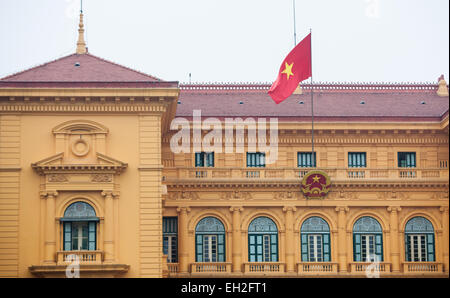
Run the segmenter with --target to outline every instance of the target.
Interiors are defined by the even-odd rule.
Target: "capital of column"
[[[287,212],[289,211],[294,212],[298,209],[294,206],[284,206],[282,210],[284,211],[282,212]]]
[[[439,212],[445,213],[449,213],[449,206],[441,206],[439,210],[441,211]]]
[[[41,191],[40,193],[40,197],[43,198],[54,198],[58,196],[58,192],[56,191]]]
[[[387,211],[390,212],[394,213],[398,212],[397,213],[401,211],[403,209],[399,206],[389,206],[388,208],[387,206]]]
[[[179,207],[175,210],[179,213],[180,213],[184,212],[187,213],[191,211],[191,208],[189,207]]]
[[[232,212],[241,212],[245,209],[241,206],[233,206],[228,209]]]
[[[119,194],[118,192],[110,191],[102,191],[101,194],[103,197],[108,198],[118,198]]]
[[[335,209],[336,212],[348,212],[349,210],[350,209],[346,206],[337,206]]]

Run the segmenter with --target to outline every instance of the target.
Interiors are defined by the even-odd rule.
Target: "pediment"
[[[112,171],[117,174],[123,171],[127,166],[127,164],[118,160],[103,154],[96,152],[96,163],[84,164],[66,163],[64,159],[64,153],[62,152],[44,159],[35,163],[31,164],[32,168],[41,175],[49,173],[72,171],[86,172],[86,171],[94,173],[99,172]]]

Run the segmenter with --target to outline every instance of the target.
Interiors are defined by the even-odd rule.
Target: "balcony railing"
[[[420,273],[420,274],[439,273],[443,273],[443,265],[442,263],[432,262],[407,262],[403,263],[403,272],[407,274],[407,273],[411,273],[415,274]]]
[[[403,180],[407,181],[415,179],[431,179],[448,178],[449,174],[447,169],[437,168],[392,168],[388,169],[364,168],[359,168],[355,169],[349,168],[191,168],[184,167],[182,168],[164,168],[164,175],[166,181],[182,179],[220,179],[224,180],[235,179],[255,180],[262,179],[301,179],[311,170],[323,170],[329,175],[331,179],[342,180],[347,180],[362,179],[367,181],[384,179],[385,180]]]
[[[231,273],[231,268],[232,264],[230,263],[216,262],[210,262],[206,263],[194,263],[190,264],[191,266],[191,273]]]
[[[382,273],[390,273],[391,271],[391,265],[390,263],[382,262],[375,263],[365,262],[353,262],[351,263],[350,264],[351,272],[354,273],[362,273],[362,274],[379,272]]]
[[[67,265],[67,263],[71,263],[77,261],[81,264],[101,264],[103,260],[103,252],[101,251],[58,251],[57,254],[57,264],[60,265]]]
[[[299,274],[337,274],[338,270],[338,265],[337,263],[325,262],[303,262],[297,264],[297,270]]]
[[[247,262],[249,263],[244,263],[244,273],[248,273],[269,274],[273,274],[284,273],[285,271],[285,265],[284,263],[272,262]]]

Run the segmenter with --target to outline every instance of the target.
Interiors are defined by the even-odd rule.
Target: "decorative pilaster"
[[[440,209],[442,215],[443,235],[442,239],[443,245],[442,245],[444,269],[445,273],[449,273],[449,207],[447,206],[442,206]]]
[[[401,208],[397,206],[391,206],[386,209],[390,214],[390,233],[391,251],[392,273],[400,273],[400,244],[399,240],[398,219],[398,214],[401,210]]]
[[[295,248],[294,242],[293,219],[293,212],[295,212],[297,207],[287,206],[283,208],[283,212],[285,212],[286,237],[286,258],[285,256],[286,262],[286,271],[289,273],[294,273],[295,271],[295,257],[294,246]]]
[[[178,217],[179,220],[178,222],[179,226],[178,228],[179,242],[178,241],[179,248],[179,272],[183,274],[187,274],[188,272],[189,260],[189,256],[188,223],[187,213],[191,210],[189,207],[180,207],[176,209],[179,214]]]
[[[104,224],[105,228],[104,245],[105,254],[104,263],[108,264],[112,264],[115,260],[114,247],[114,205],[113,198],[116,194],[110,191],[103,191],[102,195],[105,199],[105,215]]]
[[[44,253],[45,251],[44,260],[44,264],[49,265],[54,265],[56,262],[55,256],[56,252],[56,239],[55,212],[55,200],[58,195],[56,191],[52,192],[47,192],[41,193],[41,197],[46,198],[46,207],[45,230],[45,245]]]
[[[338,212],[338,251],[339,271],[342,272],[347,272],[347,265],[346,232],[346,214],[349,210],[349,208],[345,206],[340,206],[335,208],[335,211]]]
[[[241,271],[242,260],[241,229],[240,224],[241,226],[241,213],[244,209],[241,207],[230,207],[230,211],[231,211],[233,215],[233,219],[232,224],[233,224],[232,231],[232,253],[233,273],[240,273]]]

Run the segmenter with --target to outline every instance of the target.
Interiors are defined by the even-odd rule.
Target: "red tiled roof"
[[[131,87],[125,83],[130,83],[134,86],[139,87],[145,87],[157,85],[164,82],[157,78],[103,59],[88,53],[86,54],[72,54],[64,57],[21,72],[0,79],[0,87],[103,87],[111,87],[118,86]]]
[[[449,97],[439,97],[436,93],[437,85],[416,84],[404,85],[387,85],[383,84],[363,85],[324,85],[314,85],[314,115],[316,120],[340,120],[344,121],[351,119],[362,121],[391,120],[426,121],[439,120],[449,110]],[[201,109],[202,116],[209,117],[281,117],[285,120],[300,120],[311,121],[311,99],[310,86],[304,86],[303,95],[293,95],[278,105],[274,103],[267,93],[270,85],[224,85],[220,87],[216,85],[182,85],[177,108],[177,117],[192,117],[194,109]]]

